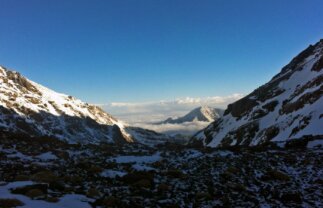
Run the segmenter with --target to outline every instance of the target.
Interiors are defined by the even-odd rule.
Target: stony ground
[[[23,137],[9,137],[0,139],[0,207],[84,207],[323,207],[323,201],[323,151],[319,149],[280,149],[276,148],[264,149],[257,148],[223,149],[201,149],[170,144],[152,148],[136,145],[128,145],[118,146],[109,144],[93,145],[73,145],[47,138],[32,139]]]

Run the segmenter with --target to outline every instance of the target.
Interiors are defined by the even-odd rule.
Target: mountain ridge
[[[4,67],[0,66],[0,110],[1,114],[0,119],[0,130],[29,134],[33,136],[50,136],[72,142],[114,142],[121,143],[146,142],[146,139],[150,144],[154,138],[158,138],[157,143],[160,143],[164,138],[169,139],[169,137],[159,134],[153,134],[148,130],[146,136],[143,129],[133,128],[112,116],[97,106],[82,102],[82,101],[71,96],[56,92],[26,78],[16,71],[11,71]],[[127,132],[136,133],[138,130],[137,138]],[[147,135],[152,138],[147,140]]]
[[[271,80],[240,100],[228,105],[223,117],[209,125],[207,128],[197,133],[192,139],[192,141],[201,141],[206,146],[214,147],[244,145],[243,146],[257,145],[272,141],[285,143],[290,140],[305,137],[310,140],[318,137],[323,138],[322,126],[319,125],[323,116],[323,103],[322,99],[323,75],[322,71],[323,65],[323,40],[320,40],[317,44],[311,45],[299,54],[276,75]]]

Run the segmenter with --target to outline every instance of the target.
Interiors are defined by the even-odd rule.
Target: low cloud
[[[179,98],[172,101],[159,101],[147,102],[135,103],[115,102],[107,104],[101,105],[102,108],[109,113],[117,118],[126,122],[131,125],[135,125],[143,127],[152,123],[164,120],[170,117],[178,117],[184,115],[193,109],[200,106],[207,105],[213,107],[221,108],[225,109],[227,105],[239,99],[244,95],[240,94],[233,94],[228,96],[219,96],[200,98],[184,97],[186,98]]]
[[[200,130],[205,128],[206,127],[210,124],[209,122],[195,121],[191,122],[187,122],[180,124],[157,124],[159,125],[141,123],[137,123],[132,124],[135,126],[139,126],[142,128],[149,129],[154,131],[168,134],[173,135],[179,134],[187,136],[191,136]]]

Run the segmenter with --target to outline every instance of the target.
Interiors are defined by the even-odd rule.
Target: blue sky
[[[319,0],[273,0],[269,1],[261,0],[193,0],[121,0],[110,1],[34,0],[25,1],[11,0],[0,0],[0,64],[20,72],[31,79],[57,91],[69,94],[91,103],[128,102],[143,102],[155,100],[170,100],[182,97],[228,96],[234,93],[246,94],[267,81],[304,48],[323,37],[323,1]]]

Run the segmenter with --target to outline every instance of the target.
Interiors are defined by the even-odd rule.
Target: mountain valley
[[[85,103],[76,98],[53,91],[26,78],[17,72],[0,67],[0,207],[88,208],[115,207],[156,207],[160,208],[197,207],[323,207],[323,151],[323,121],[323,39],[300,53],[271,80],[245,97],[229,105],[225,111],[205,106],[194,109],[185,116],[177,118],[170,118],[154,125],[182,124],[199,121],[207,123],[207,127],[199,131],[185,144],[186,139],[128,125],[107,113],[97,106]]]

